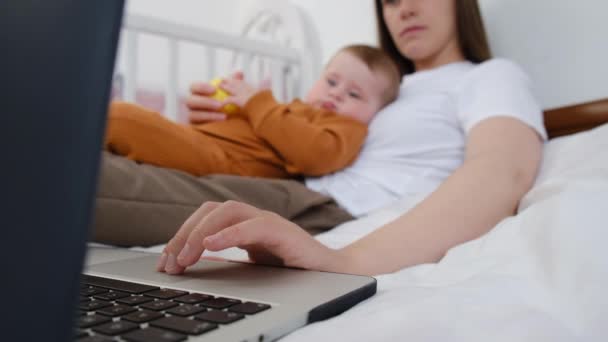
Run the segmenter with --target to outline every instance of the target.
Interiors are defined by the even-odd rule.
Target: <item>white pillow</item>
[[[522,200],[519,207],[519,211],[524,210],[540,198],[534,194],[542,190],[562,188],[569,183],[578,182],[608,182],[608,124],[604,124],[591,130],[550,140],[544,147],[543,160],[534,186]],[[557,183],[561,187],[554,187]]]

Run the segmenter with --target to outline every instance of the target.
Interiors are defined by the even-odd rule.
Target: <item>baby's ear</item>
[[[259,82],[258,87],[261,90],[267,90],[271,88],[272,84],[272,80],[270,77],[266,77]]]

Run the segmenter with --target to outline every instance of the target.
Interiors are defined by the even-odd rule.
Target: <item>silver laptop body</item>
[[[271,341],[309,323],[336,315],[376,292],[376,280],[370,277],[262,266],[230,261],[202,260],[180,277],[154,271],[159,255],[126,250],[97,247],[90,247],[87,260],[85,274],[104,277],[173,289],[235,299],[245,302],[267,303],[271,308],[227,325],[220,324],[218,328],[195,337],[191,335],[192,341]]]

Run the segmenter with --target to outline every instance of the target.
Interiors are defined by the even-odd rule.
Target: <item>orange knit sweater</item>
[[[361,148],[367,133],[367,126],[358,121],[327,110],[315,108],[298,100],[285,104],[278,103],[270,91],[262,91],[253,96],[245,105],[240,115],[221,122],[208,123],[196,126],[197,130],[213,136],[222,141],[222,145],[231,145],[229,150],[237,151],[259,162],[276,166],[278,174],[292,175],[319,176],[340,170],[353,162]]]
[[[289,178],[295,176],[317,176],[330,173],[344,168],[356,158],[367,133],[367,126],[353,119],[325,110],[314,108],[297,100],[287,104],[278,104],[269,91],[263,91],[253,96],[238,115],[230,116],[227,120],[197,125],[186,125],[173,122],[155,112],[134,104],[119,102],[111,103],[106,138],[106,148],[115,153],[140,162],[182,170],[198,176],[215,173],[278,178]]]

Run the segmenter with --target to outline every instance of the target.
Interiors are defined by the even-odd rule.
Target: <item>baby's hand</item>
[[[219,86],[228,93],[231,95],[222,102],[227,103],[233,103],[239,107],[243,107],[249,100],[252,96],[256,94],[259,90],[255,87],[247,83],[243,80],[238,78],[227,78],[222,81]]]

